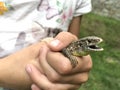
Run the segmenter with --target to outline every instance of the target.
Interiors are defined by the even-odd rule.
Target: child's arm
[[[39,66],[39,64],[37,65],[38,62],[37,62],[39,54],[39,50],[43,44],[43,42],[39,42],[41,43],[37,43],[30,46],[21,50],[22,51],[19,51],[11,55],[4,58],[0,59],[0,86],[3,87],[15,89],[20,90],[30,90],[31,81],[28,76],[25,70],[25,66],[29,63],[29,64],[33,64],[37,66]]]
[[[74,17],[69,27],[68,31],[77,36],[78,38],[80,30],[80,26],[82,18],[82,16],[76,16],[78,17]]]

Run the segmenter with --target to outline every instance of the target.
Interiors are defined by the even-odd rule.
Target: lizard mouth
[[[99,44],[104,41],[101,39],[99,39],[99,41],[88,46],[88,49],[91,51],[103,51],[104,49],[97,44]]]
[[[91,45],[87,47],[89,48],[88,49],[91,51],[103,51],[103,48],[99,47],[101,46],[95,45]]]

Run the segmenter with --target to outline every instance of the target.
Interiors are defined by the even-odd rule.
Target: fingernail
[[[56,39],[56,40],[51,41],[51,43],[50,44],[55,47],[59,45],[60,43],[60,41]]]
[[[27,65],[26,67],[26,71],[29,73],[33,72],[32,71],[32,69],[30,65]]]

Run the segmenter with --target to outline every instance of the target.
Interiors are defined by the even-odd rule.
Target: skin
[[[79,17],[74,17],[73,20],[72,20],[70,25],[68,31],[69,32],[73,34],[78,37],[80,32],[80,26],[82,18],[82,16],[77,16]]]
[[[29,65],[26,67],[30,69],[28,70],[27,68],[27,71],[30,77],[34,83],[33,82],[32,87],[31,85],[32,90],[75,90],[79,88],[81,84],[87,81],[88,77],[89,70],[91,69],[92,65],[91,57],[89,56],[77,57],[78,61],[78,66],[73,69],[68,58],[64,57],[63,56],[62,54],[57,51],[59,51],[69,43],[65,41],[69,41],[71,36],[70,36],[66,34],[61,34],[63,35],[58,34],[63,37],[59,37],[58,35],[55,39],[56,40],[62,41],[62,44],[61,44],[56,41],[53,45],[49,45],[49,44],[50,43],[46,42],[50,48],[49,50],[47,47],[42,47],[44,48],[40,51],[42,52],[40,56],[40,62],[39,62],[43,69],[42,73],[40,70],[39,70],[33,65]],[[70,25],[69,30],[69,32],[73,33],[76,36],[78,36],[80,26],[81,18],[83,17],[77,17],[75,18],[74,18]],[[55,59],[53,58],[58,57]],[[40,78],[43,77],[45,78]],[[76,40],[75,38],[74,40]]]
[[[28,76],[25,70],[25,66],[29,63],[30,64],[34,64],[35,66],[39,66],[38,64],[38,60],[39,50],[44,43],[42,42],[38,43],[37,43],[21,50],[22,51],[19,51],[11,55],[4,58],[0,59],[0,63],[1,69],[0,67],[0,72],[3,72],[0,75],[0,86],[10,88],[22,90],[30,90],[30,86],[32,82],[31,81]]]

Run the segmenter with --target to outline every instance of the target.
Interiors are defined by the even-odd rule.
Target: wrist
[[[8,57],[0,60],[0,67],[3,67],[1,68],[0,69],[0,86],[3,87],[15,89],[22,88],[20,87],[24,88],[28,88],[29,85],[30,87],[31,82],[24,69],[24,67],[21,67],[21,65],[16,64],[17,62],[16,63],[14,58],[13,60],[11,56]]]

